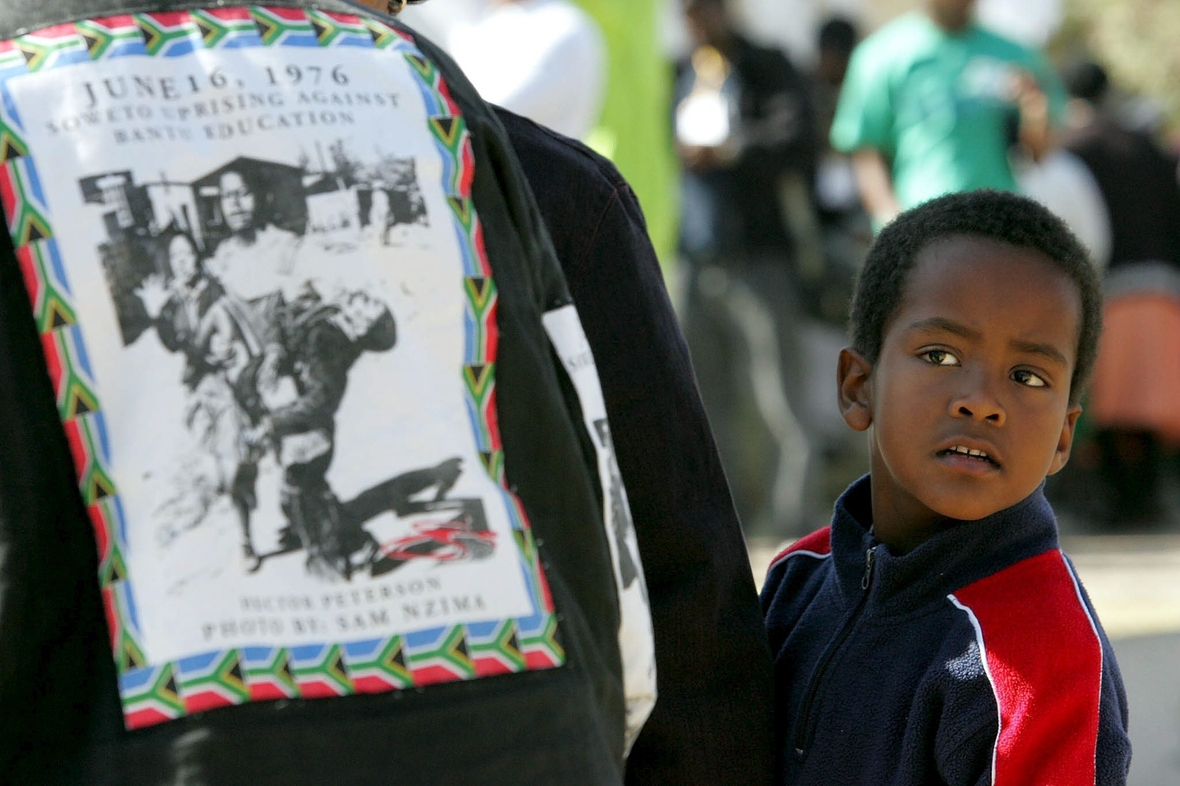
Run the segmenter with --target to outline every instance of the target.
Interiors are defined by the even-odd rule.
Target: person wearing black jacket
[[[477,175],[471,184],[498,293],[496,402],[507,480],[531,523],[543,578],[553,600],[564,667],[393,690],[357,691],[339,698],[313,699],[304,674],[280,663],[269,684],[294,693],[263,692],[258,671],[231,664],[222,685],[248,684],[252,701],[199,704],[194,681],[167,682],[157,695],[186,703],[180,717],[138,728],[121,709],[117,673],[129,674],[125,650],[111,659],[112,634],[101,608],[112,600],[109,550],[95,551],[93,487],[79,487],[59,418],[66,417],[67,437],[75,423],[53,407],[55,376],[47,373],[38,331],[56,329],[43,306],[29,319],[26,288],[10,255],[0,262],[5,321],[0,326],[0,446],[7,467],[0,480],[0,535],[5,551],[0,609],[0,711],[22,724],[0,723],[0,765],[11,783],[142,783],[353,782],[612,783],[622,781],[626,749],[617,571],[600,511],[609,491],[593,481],[591,434],[576,427],[579,405],[569,381],[559,381],[536,316],[568,308],[561,275],[503,129],[443,56],[421,39],[414,42],[446,78],[445,100],[456,102],[470,131]],[[587,277],[580,310],[603,306],[596,326],[585,320],[596,359],[619,356],[619,368],[602,372],[608,414],[630,414],[636,434],[615,425],[617,460],[635,492],[640,551],[656,563],[651,584],[661,671],[667,669],[667,700],[632,750],[627,776],[630,782],[764,782],[768,764],[768,659],[743,547],[683,353],[633,197],[601,161],[591,166],[536,133],[534,153],[550,148],[553,171],[582,172],[585,197],[605,197],[601,234],[591,231],[583,261],[616,261],[619,281],[636,281],[635,292],[612,292],[613,277]],[[78,8],[13,3],[0,16],[4,36],[78,17]],[[614,351],[633,335],[612,332],[634,317],[655,350],[646,361]],[[333,667],[359,687],[363,678],[346,651]],[[638,377],[624,359],[647,367],[655,391],[638,391]],[[122,7],[115,1],[83,6],[84,17],[113,14]],[[510,141],[527,160],[529,134],[516,131]],[[356,597],[357,579],[321,599]],[[608,308],[622,294],[621,303],[646,304],[638,314]],[[475,660],[480,654],[463,641],[453,656]],[[351,4],[324,2],[318,7],[355,15]],[[390,358],[413,342],[408,324]],[[13,236],[17,256],[27,253],[28,237]],[[402,649],[388,668],[413,665]],[[569,224],[566,239],[578,238],[585,226]],[[384,20],[397,36],[413,35]],[[507,652],[529,643],[514,637]],[[664,403],[637,405],[654,394]],[[279,20],[299,19],[294,7]],[[233,8],[214,20],[234,19]],[[618,223],[614,241],[604,231]]]
[[[619,638],[626,611],[603,502],[611,493],[582,415],[593,389],[566,376],[554,350],[580,327],[536,206],[499,121],[446,56],[393,21],[339,0],[241,8],[162,0],[149,12],[126,0],[15,1],[0,7],[0,39],[10,54],[50,45],[46,58],[3,57],[7,151],[0,261],[0,780],[12,785],[417,783],[620,784],[628,745],[655,697],[632,694],[624,664],[651,650],[651,640]],[[205,252],[226,234],[217,205],[218,171],[241,157],[267,172],[287,208],[313,215],[350,197],[343,178],[306,177],[301,156],[338,143],[336,166],[373,180],[382,156],[414,156],[432,166],[419,180],[432,221],[413,228],[413,249],[391,249],[352,226],[338,227],[314,268],[326,286],[365,289],[399,314],[397,345],[357,359],[335,416],[335,455],[327,481],[343,496],[456,456],[463,461],[453,492],[488,522],[481,549],[401,550],[396,568],[331,581],[306,574],[299,556],[277,555],[256,573],[242,569],[232,509],[218,488],[208,518],[165,544],[157,539],[159,500],[175,481],[195,492],[202,458],[185,421],[184,359],[166,350],[151,330],[125,302],[155,269],[145,253],[172,219],[199,238]],[[260,543],[282,528],[278,465],[268,456],[259,468],[253,528]],[[446,533],[444,514],[390,512],[367,525],[384,549],[420,533]],[[234,262],[261,292],[275,289],[274,259],[260,254]],[[303,98],[339,103],[303,109]]]
[[[739,524],[696,385],[692,367],[635,194],[611,163],[582,144],[500,108],[496,109],[532,188],[595,355],[648,584],[655,637],[659,698],[627,761],[628,784],[759,784],[767,782],[771,766],[770,662]]]

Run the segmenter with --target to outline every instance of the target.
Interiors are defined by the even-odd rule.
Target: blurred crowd
[[[846,428],[834,403],[835,357],[842,344],[852,282],[876,232],[898,212],[942,193],[983,188],[1020,191],[1051,207],[1087,245],[1106,285],[1105,334],[1071,462],[1046,489],[1064,519],[1090,531],[1118,531],[1170,522],[1180,489],[1180,320],[1180,170],[1159,111],[1115,80],[1104,64],[1084,50],[1048,56],[1045,35],[1028,35],[1031,15],[1005,15],[998,0],[981,9],[975,0],[914,0],[902,14],[872,28],[861,13],[823,15],[819,3],[801,18],[803,46],[774,45],[757,29],[758,3],[733,0],[672,0],[625,4],[603,0],[451,0],[407,12],[406,19],[453,53],[485,98],[592,146],[614,160],[637,192],[669,284],[746,535],[793,538],[825,523],[837,494],[869,467],[865,437]]]

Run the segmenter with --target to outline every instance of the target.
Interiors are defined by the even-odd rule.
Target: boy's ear
[[[848,426],[857,431],[866,431],[872,425],[872,394],[870,380],[872,365],[858,352],[850,347],[845,347],[840,351],[837,370],[838,400],[841,414]]]
[[[1051,475],[1056,473],[1064,467],[1068,460],[1071,452],[1076,423],[1082,411],[1080,404],[1074,404],[1067,410],[1059,440],[1050,468],[1047,474]]]

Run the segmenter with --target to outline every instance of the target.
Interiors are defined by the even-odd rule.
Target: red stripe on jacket
[[[774,557],[767,570],[773,569],[780,561],[789,556],[802,552],[806,552],[815,556],[827,557],[831,552],[831,527],[827,526],[809,534],[791,544]]]
[[[1060,551],[1054,550],[1025,560],[959,590],[950,597],[972,613],[999,708],[1000,722],[994,755],[993,785],[1000,786],[1023,784],[1066,786],[1094,783],[1102,671],[1102,646],[1073,574]]]

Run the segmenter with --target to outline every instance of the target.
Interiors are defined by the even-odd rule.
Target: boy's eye
[[[1013,380],[1023,385],[1034,387],[1043,387],[1047,386],[1047,382],[1042,378],[1033,372],[1026,369],[1017,369],[1012,374]]]
[[[951,366],[955,366],[959,365],[958,359],[948,351],[940,349],[934,349],[924,352],[919,356],[934,365]]]

